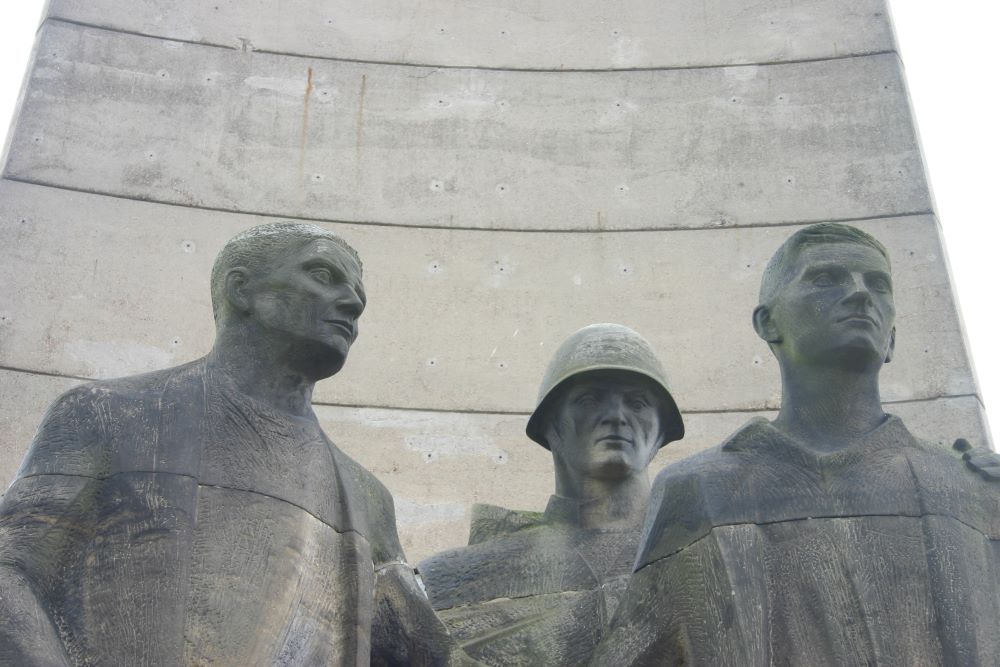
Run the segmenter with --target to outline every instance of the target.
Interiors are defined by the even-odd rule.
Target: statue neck
[[[311,404],[315,381],[285,362],[278,350],[265,341],[246,335],[240,329],[219,332],[215,345],[206,359],[209,369],[222,375],[232,382],[239,391],[282,413],[316,420]]]
[[[650,488],[648,475],[643,471],[624,480],[586,480],[577,484],[561,483],[557,473],[557,488],[549,509],[555,504],[560,507],[559,520],[582,529],[624,529],[640,526],[648,507]]]
[[[874,369],[852,370],[840,368],[797,368],[793,371],[782,364],[782,405],[773,426],[807,447],[821,451],[834,451],[848,446],[883,423],[886,417],[881,404],[877,375],[881,365]]]

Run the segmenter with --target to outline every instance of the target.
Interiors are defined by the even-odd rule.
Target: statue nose
[[[355,319],[359,318],[364,308],[364,304],[354,289],[346,285],[344,292],[336,300],[337,307],[342,312],[346,314],[352,315]]]
[[[603,407],[604,412],[602,416],[602,422],[611,425],[623,425],[627,423],[624,410],[624,403],[620,396],[608,399]]]
[[[871,291],[866,282],[864,276],[851,274],[850,293],[844,301],[855,303],[861,303],[872,304],[873,302]]]

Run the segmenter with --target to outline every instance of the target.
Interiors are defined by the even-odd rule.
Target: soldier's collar
[[[847,454],[861,450],[868,452],[890,447],[911,446],[919,446],[916,440],[897,416],[888,414],[883,422],[853,444],[841,450],[821,455],[777,429],[764,417],[755,417],[727,440],[722,446],[723,450],[729,452],[746,452],[758,450],[766,450],[773,451],[777,446],[808,454],[813,457],[824,458]]]

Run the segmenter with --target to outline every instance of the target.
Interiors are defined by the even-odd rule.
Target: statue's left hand
[[[955,441],[953,448],[962,453],[962,457],[969,468],[977,472],[986,480],[1000,482],[1000,454],[984,448],[974,448],[965,438],[960,438]]]

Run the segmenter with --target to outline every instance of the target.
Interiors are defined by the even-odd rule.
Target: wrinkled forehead
[[[311,260],[321,260],[332,263],[341,268],[347,273],[352,273],[360,282],[361,276],[361,269],[357,262],[347,249],[341,245],[329,239],[319,238],[310,241],[299,247],[293,257],[300,262],[307,262]]]
[[[807,270],[820,267],[839,268],[850,271],[879,271],[887,274],[891,274],[889,262],[883,254],[874,248],[864,244],[849,242],[829,242],[825,243],[812,244],[801,247],[788,271],[792,275],[798,275]]]

